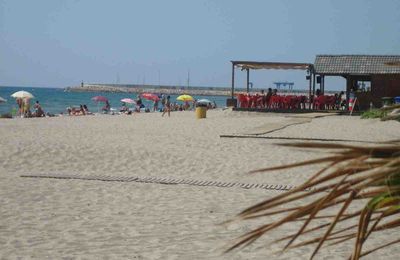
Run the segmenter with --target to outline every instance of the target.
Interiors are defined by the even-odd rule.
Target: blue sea
[[[81,104],[86,104],[91,112],[97,112],[102,105],[92,101],[91,98],[95,96],[104,96],[108,98],[112,108],[117,109],[121,107],[121,99],[128,98],[136,99],[137,95],[133,93],[120,93],[98,92],[64,92],[64,89],[60,88],[23,87],[12,87],[0,86],[0,96],[8,101],[4,103],[0,103],[0,114],[16,111],[17,105],[14,98],[10,97],[13,93],[22,90],[27,91],[33,94],[35,98],[34,97],[31,101],[32,108],[37,99],[46,113],[48,112],[54,114],[66,113],[66,108],[72,106],[77,107]],[[216,102],[218,107],[225,107],[227,96],[192,96],[196,99],[201,99],[205,98]],[[143,99],[145,107],[152,108],[152,102]],[[171,95],[171,101],[175,102],[177,95]]]

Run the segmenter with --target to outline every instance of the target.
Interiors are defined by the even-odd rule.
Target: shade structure
[[[177,97],[177,100],[182,101],[193,101],[194,99],[192,96],[188,95],[181,95]]]
[[[144,93],[140,95],[143,98],[148,99],[146,100],[158,101],[160,99],[157,95],[150,93]]]
[[[4,102],[8,101],[7,100],[1,97],[0,98],[0,103]]]
[[[196,103],[208,103],[206,104],[211,103],[213,102],[207,99],[201,99],[196,101],[198,102]]]
[[[233,66],[243,69],[241,70],[254,69],[252,70],[261,69],[274,69],[297,70],[295,69],[302,70],[306,70],[311,68],[312,64],[308,63],[304,63],[282,62],[267,62],[245,61],[231,61],[233,65]]]
[[[91,100],[97,102],[107,102],[108,100],[106,97],[102,96],[94,96],[96,97],[92,97]]]
[[[136,104],[136,101],[132,99],[128,98],[123,98],[125,99],[121,99],[120,101],[125,103],[132,104]]]
[[[14,93],[11,96],[11,97],[16,98],[34,98],[34,97],[30,92],[24,91],[18,91]]]

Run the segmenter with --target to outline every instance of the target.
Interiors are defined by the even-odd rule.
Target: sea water
[[[39,101],[44,111],[54,114],[66,113],[67,107],[78,107],[85,104],[89,107],[89,111],[96,112],[105,104],[93,102],[91,98],[95,96],[104,96],[109,100],[111,107],[117,110],[121,107],[121,99],[126,98],[137,99],[138,95],[134,93],[121,93],[99,92],[64,92],[64,89],[60,88],[23,87],[8,87],[0,86],[0,96],[8,101],[4,103],[0,103],[0,114],[7,113],[15,113],[17,106],[15,99],[11,97],[12,93],[22,90],[27,91],[34,95],[34,97],[31,101],[31,109],[33,112],[33,106],[36,101]],[[218,107],[225,107],[227,96],[200,96],[192,95],[196,99],[208,99],[211,101],[215,101]],[[152,111],[153,103],[154,102],[142,99],[144,105]],[[177,95],[170,95],[172,103],[176,102],[179,104],[183,102],[176,101]]]

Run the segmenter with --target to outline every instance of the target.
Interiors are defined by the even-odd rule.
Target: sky
[[[400,0],[302,0],[248,0],[107,0],[0,0],[0,86],[64,87],[78,85],[82,82],[91,83],[150,84],[231,87],[231,60],[241,60],[313,63],[317,54],[384,54],[400,55]],[[273,87],[273,82],[280,81],[295,82],[294,89],[307,89],[304,71],[259,70],[251,71],[250,80],[255,88]],[[326,89],[344,89],[344,79],[326,78]],[[244,87],[246,74],[238,70],[236,74],[236,85]]]

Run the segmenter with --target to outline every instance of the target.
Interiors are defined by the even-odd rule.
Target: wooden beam
[[[316,76],[314,72],[313,77],[313,92],[312,90],[313,94],[312,92],[313,98],[313,100],[312,105],[314,109],[315,94],[315,90]]]
[[[232,83],[231,90],[231,97],[233,100],[234,96],[234,92],[235,78],[235,72],[234,74],[235,66],[233,62],[232,64],[232,78],[231,85]]]
[[[350,89],[352,89],[353,82],[353,78],[349,75],[348,77],[347,75],[346,82],[346,107],[348,110],[348,105],[349,99]]]
[[[311,111],[311,96],[312,80],[312,76],[313,72],[311,71],[310,70],[309,81],[309,102],[310,100],[309,104],[309,108]]]
[[[247,73],[247,84],[246,85],[247,93],[249,93],[249,72],[250,72],[249,68],[246,69]]]

